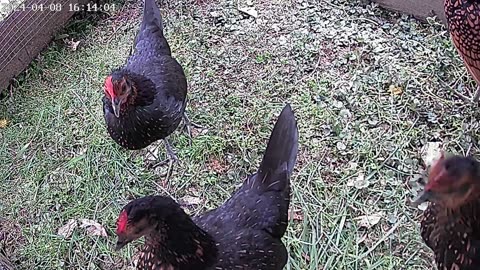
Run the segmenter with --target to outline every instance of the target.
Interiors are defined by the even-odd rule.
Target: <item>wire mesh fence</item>
[[[63,27],[73,14],[77,11],[74,7],[81,6],[88,1],[78,0],[0,0],[0,15],[2,19],[0,22],[0,89],[5,89],[10,83],[12,79],[23,71],[31,62],[47,45],[51,40],[56,32]]]

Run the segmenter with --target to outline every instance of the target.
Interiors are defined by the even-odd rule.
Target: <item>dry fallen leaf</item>
[[[383,216],[383,212],[379,212],[371,215],[366,215],[355,218],[358,222],[358,226],[360,227],[364,227],[368,229],[374,226],[379,223],[379,222]]]
[[[70,219],[67,223],[58,229],[57,234],[66,238],[70,237],[75,229],[76,228],[78,227],[77,221],[74,219]]]
[[[358,163],[351,161],[348,162],[349,168],[351,170],[356,170],[358,166]]]
[[[304,217],[303,213],[301,209],[290,209],[292,210],[288,211],[288,220],[292,220],[301,221],[305,218]]]
[[[193,128],[191,130],[191,134],[192,138],[194,138],[198,136],[199,134],[200,136],[201,131],[199,129]]]
[[[69,219],[67,223],[58,229],[57,234],[64,237],[65,238],[69,238],[73,233],[74,229],[78,227],[77,221],[74,219]]]
[[[201,196],[202,192],[197,189],[198,188],[193,187],[189,187],[188,189],[187,187],[188,194],[192,194],[192,196],[196,196],[197,197]]]
[[[369,185],[369,181],[365,179],[365,175],[362,173],[361,173],[355,178],[356,179],[352,178],[347,182],[347,186],[351,187],[353,186],[358,189],[362,189],[368,187]]]
[[[203,200],[199,197],[192,196],[188,195],[186,195],[179,200],[179,201],[181,205],[187,206],[194,205],[198,205],[203,203]]]
[[[0,250],[7,252],[6,254],[13,254],[14,251],[17,251],[17,248],[26,244],[26,240],[22,233],[22,227],[17,223],[13,220],[6,219],[0,216]],[[25,213],[25,209],[21,209],[20,212]]]
[[[347,147],[346,146],[344,143],[339,141],[336,145],[338,150],[342,151],[346,150]]]
[[[76,51],[77,50],[80,43],[80,41],[74,41],[73,39],[71,40],[67,40],[68,47],[73,51]]]
[[[246,7],[242,8],[238,8],[239,11],[244,13],[255,18],[259,17],[258,16],[258,12],[257,12],[254,7]]]
[[[442,143],[440,142],[427,142],[424,146],[421,151],[422,155],[422,159],[427,167],[430,167],[435,161],[439,159],[442,153]]]
[[[107,234],[105,228],[97,222],[93,220],[85,219],[79,219],[81,229],[82,228],[86,228],[87,232],[87,234],[95,236],[100,236],[107,237]]]
[[[6,127],[8,124],[8,120],[6,119],[0,119],[0,128],[6,128]]]
[[[397,86],[393,85],[390,85],[389,88],[390,93],[393,95],[400,95],[404,92],[403,91],[402,87]]]

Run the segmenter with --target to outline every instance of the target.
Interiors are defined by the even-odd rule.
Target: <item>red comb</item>
[[[116,229],[117,234],[121,234],[121,233],[125,232],[127,226],[128,220],[128,216],[126,211],[124,209],[120,214],[120,215],[117,221],[117,231]]]
[[[115,95],[112,82],[111,77],[112,76],[108,76],[105,81],[104,86],[105,90],[108,94],[110,97],[114,97]]]

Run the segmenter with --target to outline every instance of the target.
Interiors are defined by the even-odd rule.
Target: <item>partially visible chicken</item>
[[[171,160],[176,160],[175,154],[166,138],[177,128],[183,116],[187,125],[190,124],[185,113],[187,90],[187,81],[181,65],[172,57],[170,48],[164,36],[162,20],[159,9],[154,0],[145,0],[143,19],[135,41],[135,49],[133,53],[128,59],[125,66],[112,72],[105,80],[103,103],[104,116],[109,134],[121,146],[131,150],[141,149],[158,140],[163,139]]]
[[[457,50],[461,56],[469,72],[477,83],[477,89],[472,100],[474,102],[478,102],[480,98],[480,1],[476,0],[445,0],[444,4],[446,17],[450,34],[450,35]]]
[[[117,221],[117,250],[136,239],[145,236],[145,244],[140,254],[137,269],[201,270],[206,269],[247,269],[278,270],[283,269],[287,261],[287,250],[281,240],[287,228],[290,193],[290,179],[296,159],[298,148],[298,132],[294,115],[288,104],[281,113],[273,130],[261,163],[257,173],[247,178],[240,189],[226,202],[218,208],[192,219],[171,198],[160,196],[148,196],[131,201],[122,210]]]
[[[446,158],[443,155],[431,169],[428,182],[422,195],[416,202],[416,204],[426,201],[431,202],[424,213],[424,217],[421,223],[421,234],[424,241],[434,252],[436,265],[438,269],[456,270],[454,269],[469,270],[480,269],[480,164],[471,157],[454,156]]]

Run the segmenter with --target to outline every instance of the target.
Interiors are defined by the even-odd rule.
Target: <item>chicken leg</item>
[[[195,123],[190,120],[185,111],[183,114],[184,129],[186,129],[190,140],[190,145],[192,141],[191,127],[198,128],[204,128],[204,127]]]

